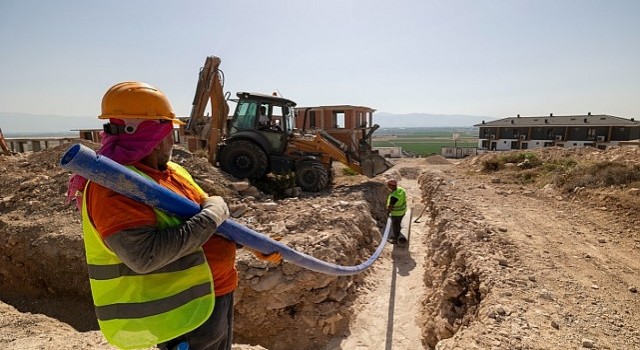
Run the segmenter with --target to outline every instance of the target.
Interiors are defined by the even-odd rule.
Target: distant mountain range
[[[496,120],[497,118],[482,116],[460,115],[432,114],[421,113],[401,114],[396,114],[383,112],[379,112],[373,114],[374,122],[378,124],[383,128],[422,127],[471,127],[476,124],[482,123],[483,120],[486,121]]]
[[[96,119],[97,117],[79,117],[46,115],[40,115],[20,113],[6,113],[0,112],[0,128],[6,137],[17,137],[25,135],[59,135],[63,134],[76,135],[78,133],[71,130],[86,129],[92,129],[101,128],[105,121]]]
[[[66,134],[73,135],[78,134],[71,130],[101,128],[104,121],[98,120],[96,116],[86,117],[58,116],[54,115],[40,115],[20,113],[10,113],[0,112],[0,127],[7,138],[26,135],[57,135]],[[483,121],[495,120],[495,118],[465,115],[449,115],[418,113],[406,114],[396,114],[384,112],[374,113],[374,122],[385,128],[441,127],[470,127]]]

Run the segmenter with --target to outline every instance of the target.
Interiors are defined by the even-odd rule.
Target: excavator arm
[[[200,69],[198,82],[189,120],[185,128],[185,132],[188,137],[189,150],[194,151],[202,149],[207,151],[209,161],[215,165],[218,145],[225,136],[227,131],[226,124],[229,111],[229,107],[223,92],[223,75],[219,68],[221,61],[220,57],[210,56],[206,58],[204,66]],[[211,103],[211,116],[205,116],[206,106]]]
[[[351,155],[337,144],[330,142],[320,133],[316,133],[315,136],[309,137],[297,138],[291,143],[292,148],[299,152],[310,154],[320,154],[321,162],[326,165],[330,164],[330,160],[335,160],[347,166],[361,175],[362,171],[359,160]]]

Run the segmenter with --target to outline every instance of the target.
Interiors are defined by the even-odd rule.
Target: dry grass
[[[585,156],[586,151],[575,154],[564,151],[550,153],[545,150],[538,154],[531,152],[514,151],[494,154],[482,160],[481,164],[483,172],[498,172],[507,168],[513,171],[501,173],[504,177],[512,178],[514,182],[524,184],[536,183],[541,186],[551,183],[566,193],[573,192],[577,188],[603,188],[612,186],[629,187],[637,187],[640,183],[640,164],[629,161],[631,157],[614,156],[609,159],[599,159]]]
[[[554,179],[554,184],[562,189],[566,192],[571,192],[580,187],[591,188],[600,188],[612,186],[627,186],[636,184],[640,179],[640,164],[629,165],[608,161],[603,161],[590,164],[581,164],[571,168],[563,174],[559,174]]]
[[[529,169],[534,168],[542,164],[541,160],[532,152],[508,152],[501,154],[497,154],[482,161],[483,171],[490,172],[498,171],[505,168],[505,164],[516,164],[521,169]]]

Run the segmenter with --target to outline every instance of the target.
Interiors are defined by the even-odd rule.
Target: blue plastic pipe
[[[173,215],[187,219],[200,212],[200,206],[194,202],[169,190],[112,160],[108,157],[97,155],[92,149],[77,143],[69,149],[62,157],[60,164],[62,168],[78,174],[88,179],[123,195]],[[365,262],[355,266],[342,266],[326,262],[292,249],[285,245],[236,222],[228,218],[224,223],[219,226],[216,233],[240,244],[257,250],[265,254],[280,252],[285,260],[310,270],[330,275],[341,276],[356,274],[368,268],[379,256],[383,249],[390,231],[390,219],[388,219],[381,242],[372,256]]]

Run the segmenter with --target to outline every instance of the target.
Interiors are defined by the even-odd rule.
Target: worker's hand
[[[249,251],[253,253],[255,257],[261,260],[269,262],[276,264],[280,263],[282,259],[282,254],[279,252],[274,252],[269,254],[265,254],[255,249],[245,246],[244,248]]]
[[[276,252],[269,254],[265,254],[260,252],[256,250],[252,251],[256,257],[257,258],[264,261],[270,262],[275,264],[279,264],[282,260],[282,255],[280,252]]]
[[[219,196],[212,196],[205,199],[201,206],[202,207],[202,211],[208,217],[214,220],[217,226],[220,226],[229,216],[229,210],[227,205],[223,198]]]

